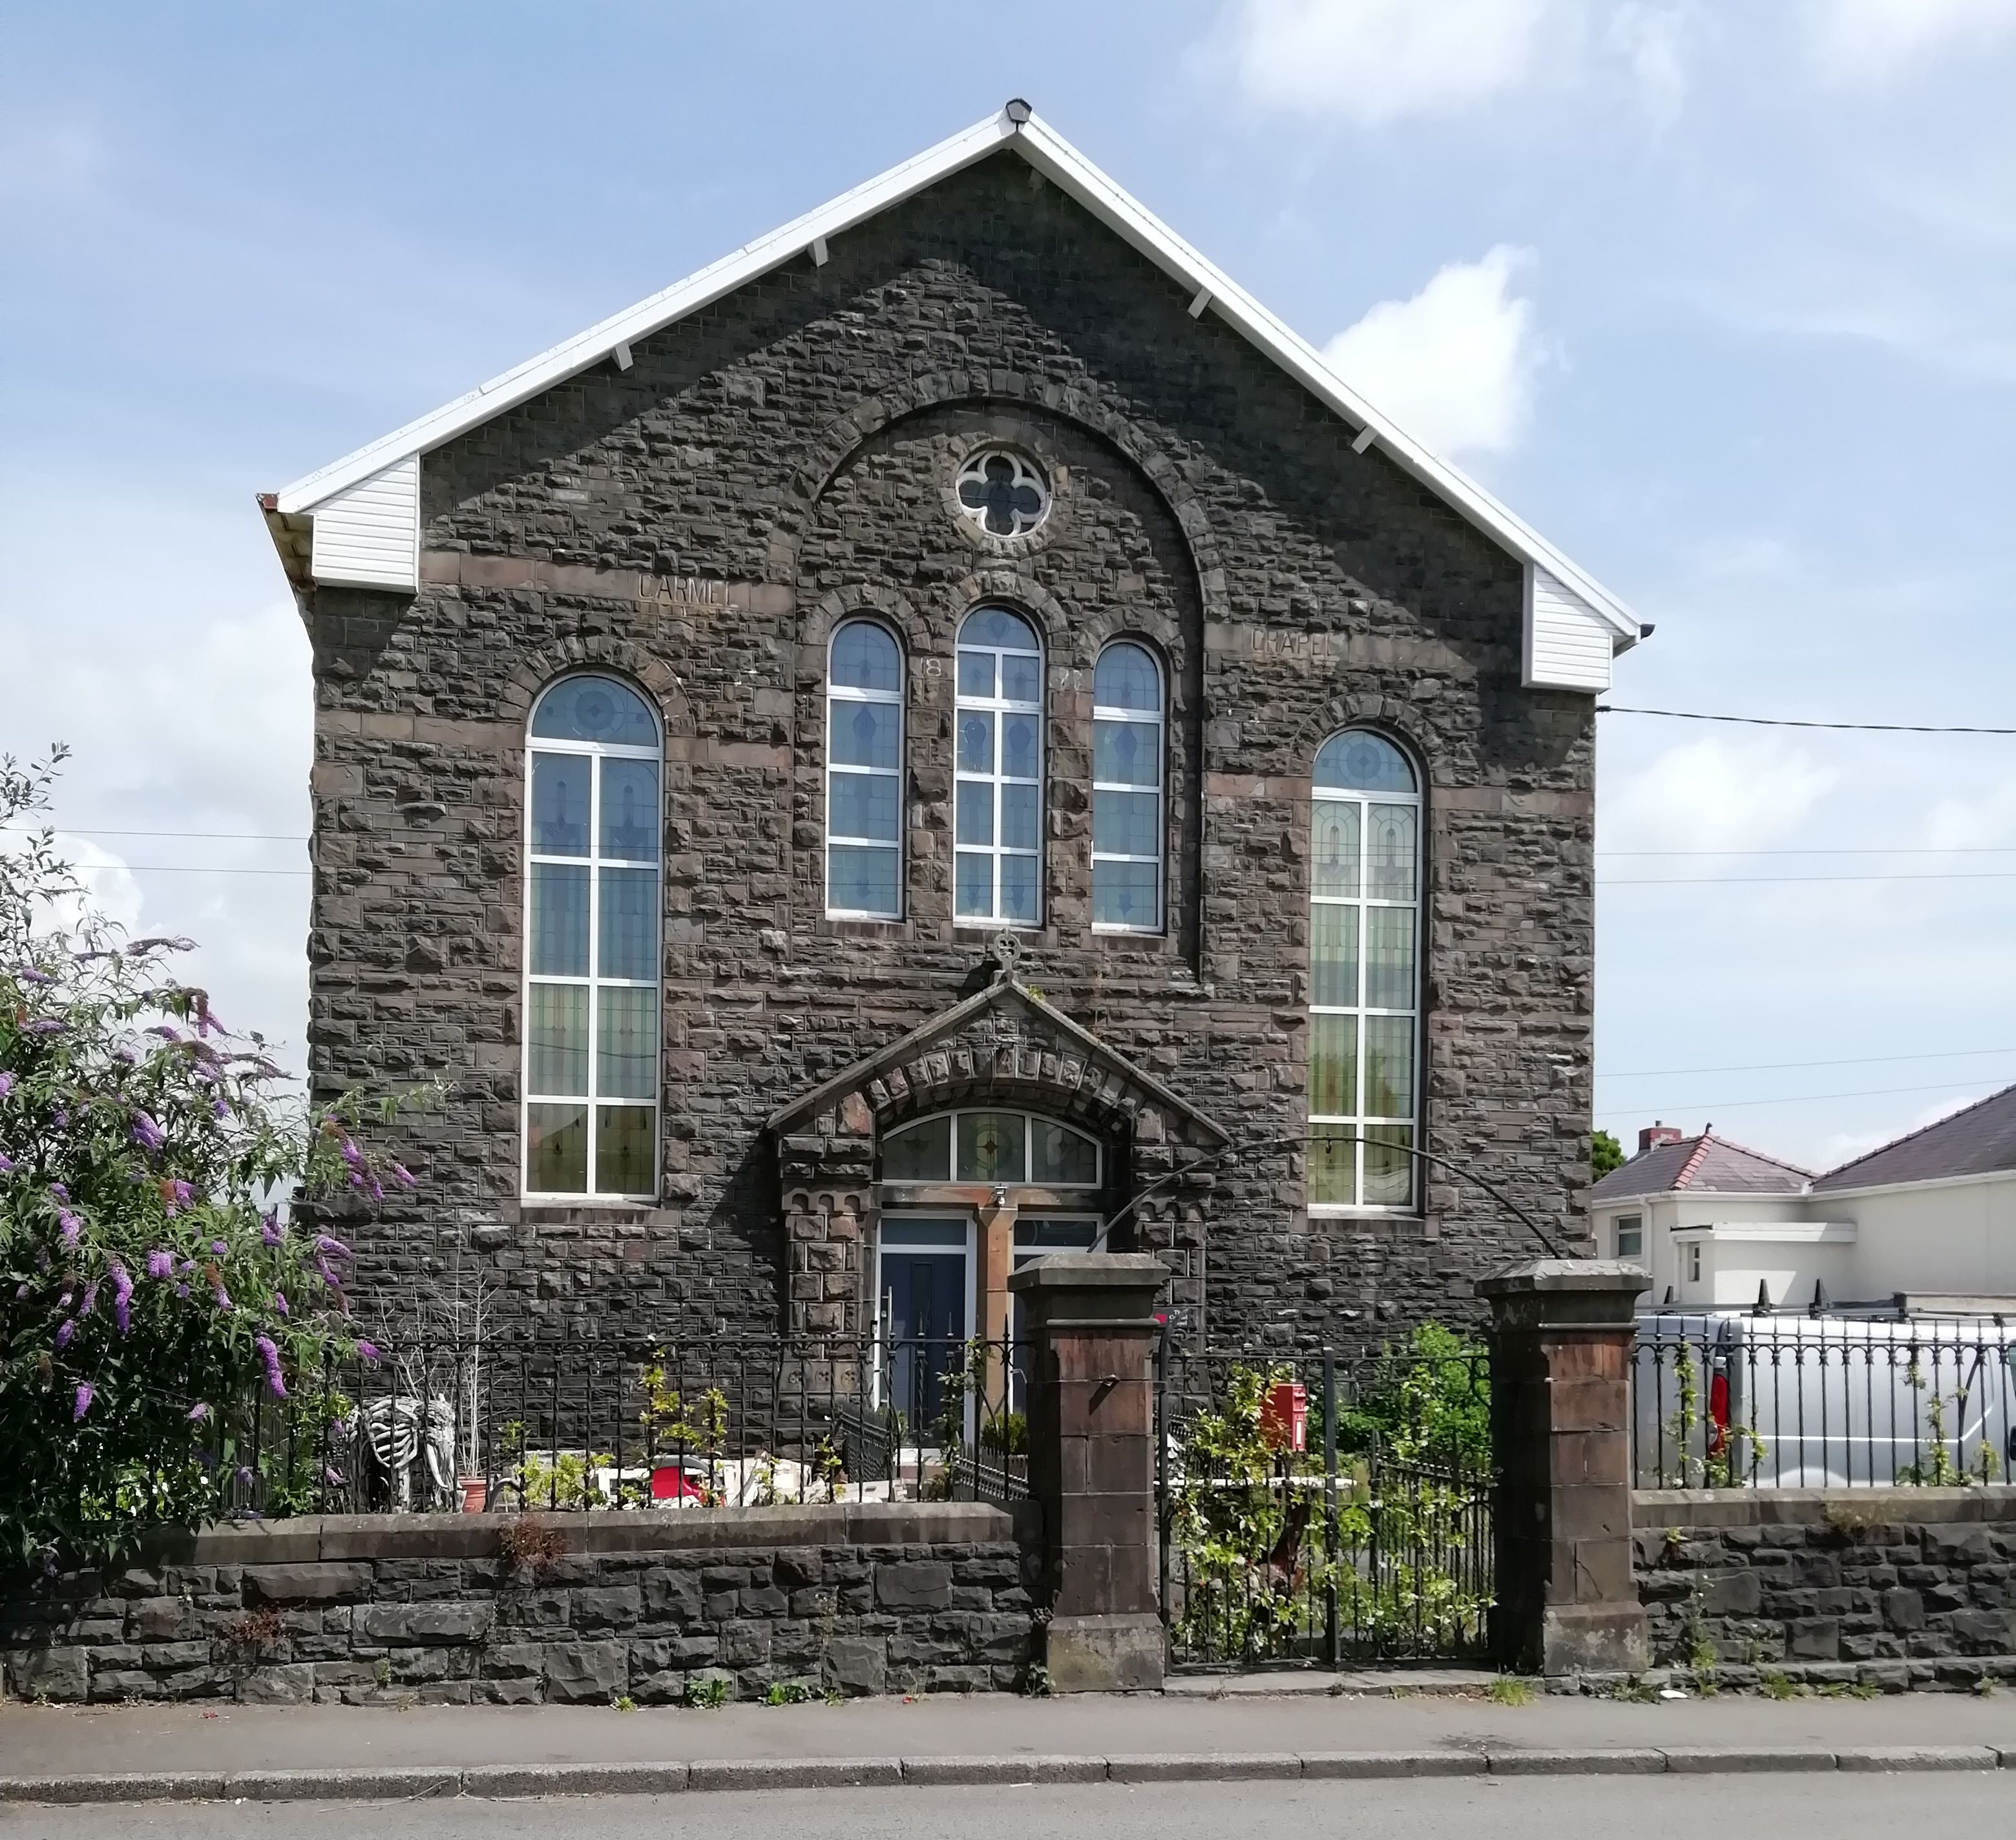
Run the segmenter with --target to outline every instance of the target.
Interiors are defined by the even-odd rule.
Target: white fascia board
[[[1816,1191],[1816,1197],[1831,1201],[1836,1198],[1859,1198],[1902,1194],[1930,1194],[1982,1185],[2016,1183],[2016,1168],[1957,1176],[1923,1178],[1895,1183],[1849,1187],[1831,1187]]]
[[[1003,113],[952,137],[662,290],[365,446],[297,480],[278,492],[275,510],[283,513],[308,510],[398,459],[434,448],[607,358],[618,344],[631,344],[725,296],[808,248],[815,239],[829,239],[986,156],[1017,131]]]
[[[1859,1234],[1856,1223],[1851,1222],[1798,1221],[1705,1223],[1673,1228],[1671,1232],[1676,1239],[1708,1239],[1717,1241],[1769,1244],[1855,1244]]]
[[[1617,632],[1619,651],[1638,642],[1640,623],[1628,608],[1474,481],[1433,454],[1355,393],[1325,362],[1313,347],[1035,115],[1017,125],[1003,110],[619,314],[531,359],[419,419],[295,481],[276,495],[280,514],[304,512],[406,455],[423,452],[607,358],[617,344],[632,344],[726,295],[823,239],[833,237],[1008,144],[1116,234],[1195,293],[1209,292],[1208,311],[1234,328],[1361,433],[1369,430],[1391,458],[1517,557],[1547,569],[1584,600]]]

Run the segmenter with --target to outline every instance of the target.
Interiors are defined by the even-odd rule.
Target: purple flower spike
[[[274,1294],[273,1304],[279,1314],[284,1318],[290,1315],[289,1307],[284,1293],[276,1291]]]
[[[144,1111],[136,1111],[131,1120],[131,1132],[133,1140],[149,1151],[159,1150],[164,1140],[164,1134],[158,1124]]]
[[[283,1243],[283,1235],[275,1212],[269,1212],[262,1217],[261,1238],[263,1244],[269,1247],[278,1246]]]
[[[376,1345],[367,1340],[361,1340],[357,1345],[357,1352],[360,1359],[368,1364],[376,1365],[381,1359],[381,1352]]]
[[[50,1184],[50,1192],[53,1198],[61,1203],[68,1204],[70,1197],[67,1185],[61,1182],[56,1182]]]
[[[164,1249],[153,1249],[148,1252],[146,1264],[146,1276],[150,1279],[164,1280],[174,1275],[175,1262],[173,1253]]]
[[[289,1395],[282,1375],[279,1353],[275,1343],[268,1337],[261,1334],[255,1338],[255,1345],[263,1364],[268,1387],[276,1398],[286,1399]]]
[[[39,1018],[30,1021],[23,1026],[23,1032],[28,1035],[45,1037],[66,1032],[70,1025],[67,1021],[56,1018]]]
[[[175,1294],[178,1298],[185,1298],[190,1295],[190,1287],[186,1284],[177,1284]]]
[[[23,966],[16,974],[23,982],[45,986],[53,982],[53,979],[48,974],[32,967]]]
[[[220,1096],[214,1100],[212,1107],[213,1117],[218,1120],[224,1120],[229,1114],[229,1107],[224,1099]]]
[[[327,1466],[325,1471],[325,1481],[331,1486],[340,1488],[345,1485],[345,1479],[341,1472],[332,1466]]]
[[[27,1283],[24,1282],[18,1285],[15,1296],[17,1302],[25,1300],[30,1294],[31,1287]]]
[[[11,1091],[13,1085],[13,1076],[10,1072],[0,1071],[0,1100],[6,1097]]]
[[[59,1352],[67,1348],[74,1334],[76,1325],[74,1319],[66,1319],[59,1326],[54,1338],[54,1348]]]
[[[16,1167],[13,1161],[3,1153],[0,1153],[0,1175],[13,1173]]]
[[[221,1312],[229,1312],[235,1308],[220,1276],[213,1284],[213,1293],[217,1307]]]
[[[391,1166],[391,1172],[394,1179],[401,1187],[411,1190],[417,1186],[416,1178],[402,1165],[395,1161]]]
[[[315,1242],[314,1251],[318,1256],[325,1257],[337,1256],[347,1258],[351,1256],[351,1249],[344,1244],[328,1235],[319,1235]]]
[[[99,1280],[94,1280],[87,1284],[84,1291],[79,1311],[79,1316],[89,1316],[94,1310],[99,1289]]]
[[[95,1388],[91,1382],[83,1381],[77,1384],[74,1399],[74,1421],[80,1421],[85,1416],[95,1396]]]
[[[83,1226],[82,1218],[75,1212],[66,1210],[59,1214],[59,1224],[62,1238],[67,1250],[74,1250],[77,1245]]]
[[[222,1240],[213,1240],[211,1243],[211,1250],[214,1255],[221,1258],[227,1255],[229,1249],[227,1244]]]
[[[131,1302],[134,1286],[123,1264],[116,1259],[110,1262],[110,1268],[114,1292],[113,1312],[119,1333],[123,1336],[131,1333]]]
[[[189,1422],[202,1422],[209,1417],[210,1408],[206,1403],[198,1401],[192,1405],[187,1415]]]

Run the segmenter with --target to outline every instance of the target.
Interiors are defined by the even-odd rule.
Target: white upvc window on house
[[[902,913],[903,721],[903,657],[894,635],[877,621],[856,618],[843,623],[834,635],[830,652],[827,702],[826,907],[830,916],[898,919]]]
[[[1420,797],[1414,766],[1393,742],[1367,730],[1345,730],[1325,743],[1314,765],[1311,874],[1308,1201],[1312,1208],[1409,1209],[1417,1191],[1414,1156],[1419,1101],[1420,999]]]
[[[1040,639],[1026,619],[1006,609],[990,607],[971,613],[962,625],[958,641],[956,735],[956,919],[961,923],[1036,927],[1042,924],[1043,656]]]
[[[1615,1222],[1615,1243],[1614,1256],[1620,1259],[1640,1258],[1643,1251],[1643,1221],[1641,1215],[1618,1215]]]
[[[1099,656],[1094,677],[1093,764],[1093,921],[1096,930],[1156,933],[1162,930],[1164,837],[1164,696],[1161,670],[1154,655],[1139,643],[1123,640],[1106,646]]]
[[[660,976],[661,735],[655,715],[634,689],[611,677],[585,675],[562,678],[544,691],[531,715],[527,748],[524,1190],[528,1197],[656,1197],[661,1028]]]
[[[1686,1281],[1691,1284],[1698,1284],[1702,1280],[1704,1262],[1701,1243],[1697,1239],[1686,1242],[1685,1251]]]

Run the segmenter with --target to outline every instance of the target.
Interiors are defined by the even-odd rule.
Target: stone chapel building
[[[1424,1314],[1466,1315],[1478,1271],[1539,1248],[1488,1186],[1584,1250],[1592,1071],[1593,700],[1641,629],[1627,610],[1514,516],[1361,401],[1300,339],[1020,103],[261,503],[311,636],[315,691],[311,1053],[315,1086],[444,1078],[446,1105],[405,1125],[423,1186],[359,1231],[360,1281],[386,1314],[453,1263],[488,1275],[511,1319],[545,1330],[660,1338],[868,1330],[999,1333],[1017,1260],[1094,1240],[1165,1258],[1173,1331],[1215,1345],[1370,1338]]]

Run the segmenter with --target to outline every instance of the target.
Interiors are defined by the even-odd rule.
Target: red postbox
[[[1307,1391],[1302,1382],[1292,1381],[1273,1384],[1262,1402],[1258,1428],[1262,1441],[1271,1449],[1301,1453],[1307,1448]]]

